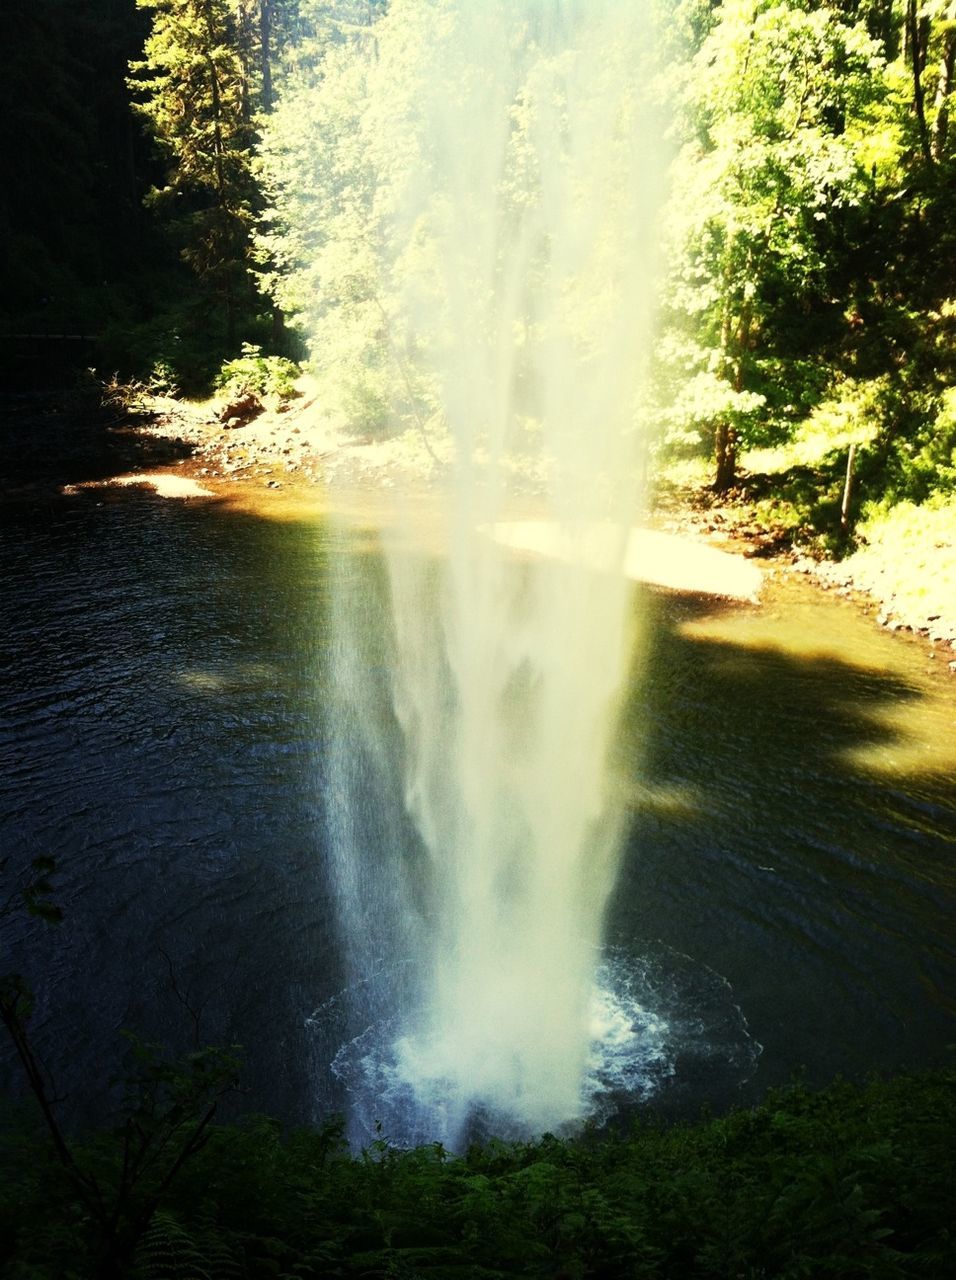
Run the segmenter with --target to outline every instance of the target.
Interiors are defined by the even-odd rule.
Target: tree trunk
[[[715,438],[715,459],[716,465],[715,476],[712,488],[717,493],[724,493],[733,486],[736,476],[737,431],[726,422],[722,422],[716,427]]]
[[[934,165],[934,156],[931,148],[925,112],[925,97],[922,82],[922,73],[925,66],[926,50],[926,33],[925,24],[919,19],[917,0],[907,0],[906,17],[906,24],[913,85],[913,103],[916,116],[921,149],[927,164],[931,169]]]
[[[226,333],[226,339],[229,351],[233,352],[236,345],[237,335],[236,304],[231,280],[227,280],[225,291]]]
[[[856,443],[852,443],[849,448],[844,487],[842,496],[840,524],[843,531],[848,532],[850,523],[849,515],[852,490],[853,472],[857,447]]]
[[[272,70],[271,65],[271,0],[260,0],[259,16],[262,84],[262,110],[267,113],[272,110],[273,102]]]
[[[956,25],[949,25],[944,33],[937,86],[934,104],[936,111],[932,134],[931,147],[934,158],[938,163],[943,157],[947,141],[949,118],[949,96],[953,88],[954,74],[956,70]],[[946,16],[948,22],[956,24],[956,3],[949,7]]]
[[[721,325],[721,351],[724,376],[738,394],[742,391],[744,383],[744,354],[750,347],[752,308],[750,302],[744,302],[735,324],[730,302],[725,301]],[[721,421],[715,429],[715,476],[712,489],[721,494],[733,486],[736,476],[738,432],[728,421]]]

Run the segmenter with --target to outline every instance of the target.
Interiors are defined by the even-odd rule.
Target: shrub
[[[231,399],[251,394],[260,398],[273,397],[283,402],[291,399],[296,395],[295,380],[299,374],[299,368],[294,362],[284,357],[263,355],[260,346],[243,342],[241,357],[224,362],[214,381],[215,389]]]

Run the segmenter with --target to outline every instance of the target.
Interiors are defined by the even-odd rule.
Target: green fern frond
[[[161,1211],[156,1213],[137,1251],[137,1269],[143,1280],[214,1280],[206,1260],[191,1235],[183,1228],[172,1214]]]

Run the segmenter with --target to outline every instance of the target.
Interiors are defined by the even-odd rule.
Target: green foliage
[[[818,1094],[801,1086],[772,1093],[760,1107],[693,1124],[665,1127],[648,1120],[629,1133],[584,1133],[577,1138],[477,1145],[455,1158],[436,1145],[405,1151],[381,1141],[356,1158],[343,1149],[339,1125],[283,1135],[275,1122],[262,1118],[210,1130],[209,1140],[167,1188],[136,1252],[135,1280],[235,1280],[239,1277],[415,1276],[487,1278],[507,1276],[637,1277],[682,1280],[686,1277],[870,1277],[882,1279],[947,1275],[956,1262],[951,1226],[956,1204],[956,1075],[939,1071],[860,1086],[839,1082]],[[8,1267],[29,1261],[39,1276],[93,1274],[84,1242],[69,1184],[33,1177],[45,1155],[37,1138],[31,1160],[22,1160],[27,1135],[21,1126],[7,1126],[0,1154],[0,1224],[19,1219],[2,1256]],[[75,1252],[61,1273],[54,1270],[66,1232]]]
[[[137,0],[137,6],[151,14],[151,27],[141,59],[131,63],[135,110],[145,119],[167,158],[165,182],[154,187],[147,197],[149,205],[164,222],[181,255],[223,311],[226,345],[234,349],[240,323],[244,326],[257,307],[257,284],[252,268],[251,233],[261,197],[253,170],[255,113],[262,100],[267,36],[246,0]]]
[[[849,433],[868,443],[859,476],[865,494],[921,498],[949,484],[948,431],[940,390],[954,373],[954,345],[948,320],[953,271],[929,265],[953,262],[950,209],[956,176],[949,117],[956,78],[956,28],[951,4],[819,4],[801,0],[726,0],[703,17],[687,0],[676,7],[689,46],[672,74],[683,146],[676,167],[667,236],[672,257],[664,313],[666,331],[657,356],[664,439],[681,448],[731,431],[731,450],[794,444],[793,465],[810,466],[810,453]]]
[[[17,1199],[29,1191],[47,1206],[50,1196],[63,1196],[64,1220],[45,1226],[42,1243],[27,1233],[11,1269],[4,1266],[4,1274],[117,1277],[123,1275],[135,1251],[141,1246],[151,1275],[178,1274],[198,1280],[219,1280],[194,1264],[187,1236],[168,1217],[153,1223],[162,1198],[172,1188],[185,1165],[205,1147],[220,1098],[235,1087],[239,1064],[234,1052],[210,1047],[176,1058],[128,1033],[130,1060],[124,1081],[125,1093],[122,1121],[114,1130],[95,1134],[84,1146],[65,1131],[57,1113],[58,1101],[48,1074],[34,1051],[29,1029],[33,1005],[31,989],[21,974],[0,974],[0,1019],[24,1074],[41,1126],[32,1139],[37,1159],[22,1173],[12,1202],[0,1195],[0,1226],[6,1221],[11,1241],[25,1236]],[[52,901],[55,860],[39,856],[0,903],[0,919],[19,909],[50,924],[58,924],[63,914]],[[8,1163],[10,1142],[22,1152],[22,1132],[14,1126],[0,1136],[0,1166]],[[89,1265],[79,1270],[74,1263],[85,1253]],[[37,1264],[37,1255],[45,1255],[45,1265]],[[0,1267],[5,1263],[0,1245]]]
[[[211,1272],[204,1264],[203,1256],[192,1237],[181,1226],[173,1215],[165,1211],[156,1213],[136,1253],[135,1264],[141,1280],[213,1280]]]
[[[278,104],[264,127],[260,155],[267,200],[257,242],[267,288],[292,325],[308,339],[313,368],[321,380],[324,402],[366,432],[386,433],[389,426],[389,404],[400,395],[401,377],[387,340],[389,290],[381,269],[385,211],[376,207],[375,155],[385,146],[368,114],[370,78],[376,74],[378,45],[367,22],[377,15],[378,6],[355,5],[355,14],[344,13],[341,21],[321,13],[294,74],[290,75]],[[396,85],[394,108],[397,113],[410,86]]]
[[[670,389],[670,432],[723,427],[745,446],[760,442],[794,403],[790,362],[807,354],[793,343],[805,315],[813,314],[812,328],[803,341],[815,345],[835,328],[828,227],[866,199],[869,180],[860,148],[866,114],[882,94],[880,49],[862,25],[828,7],[780,0],[726,0],[685,69],[678,98],[685,141],[675,168],[668,227],[671,266],[666,303],[672,338],[662,352],[662,377]]]
[[[956,494],[935,494],[919,505],[910,501],[892,503],[885,499],[864,503],[856,532],[858,545],[847,564],[855,580],[869,589],[876,591],[903,615],[923,616],[931,611],[928,605],[935,604],[934,612],[956,598]]]
[[[261,347],[243,342],[241,357],[224,362],[215,379],[216,391],[230,398],[251,394],[260,398],[273,397],[281,402],[287,401],[296,395],[295,381],[300,372],[298,366],[291,360],[277,356],[263,356]]]

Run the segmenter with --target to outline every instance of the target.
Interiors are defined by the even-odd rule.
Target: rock
[[[243,424],[250,421],[263,411],[263,406],[260,400],[253,393],[248,393],[224,406],[219,413],[219,420],[228,428]]]
[[[951,674],[956,675],[956,660],[948,662],[948,668]]]

